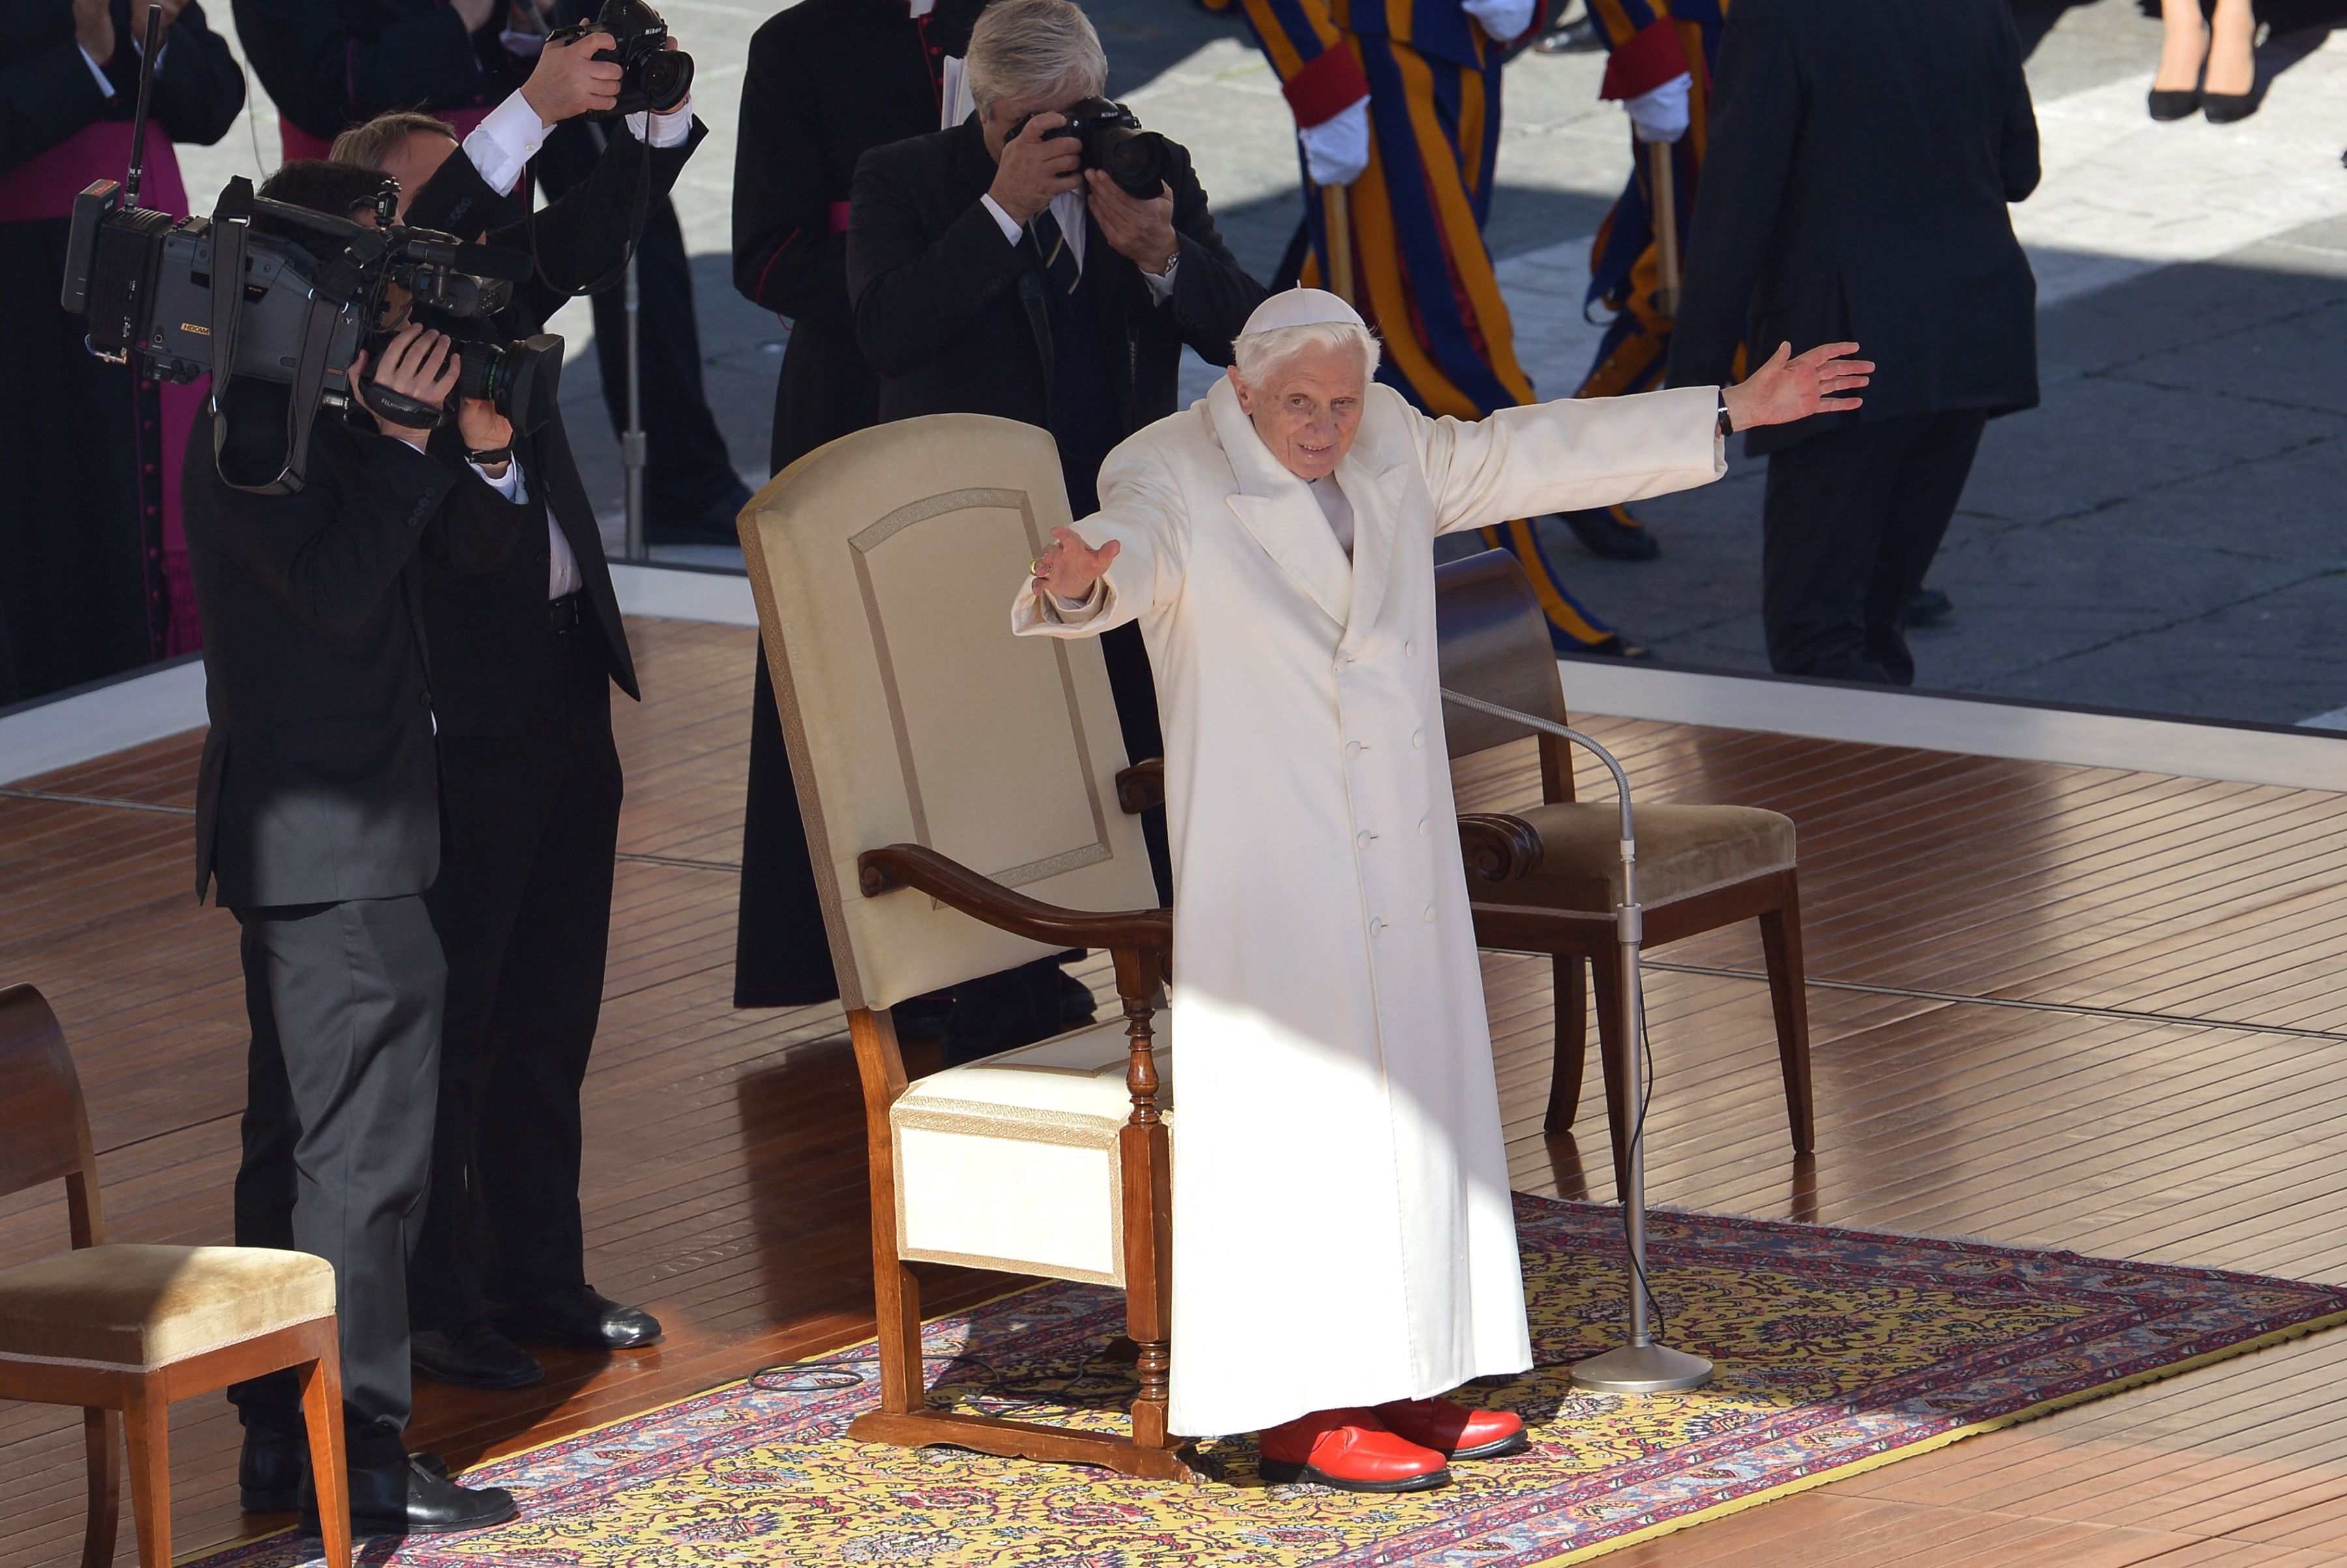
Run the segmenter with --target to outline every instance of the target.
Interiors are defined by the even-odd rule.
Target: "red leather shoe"
[[[1374,1408],[1373,1415],[1389,1430],[1413,1443],[1455,1460],[1485,1460],[1521,1452],[1531,1445],[1522,1419],[1513,1412],[1466,1408],[1443,1399],[1391,1401]]]
[[[1357,1407],[1313,1413],[1259,1433],[1260,1472],[1267,1482],[1280,1484],[1305,1481],[1343,1491],[1379,1493],[1419,1491],[1446,1485],[1450,1478],[1442,1455],[1402,1438],[1386,1428],[1369,1409]]]

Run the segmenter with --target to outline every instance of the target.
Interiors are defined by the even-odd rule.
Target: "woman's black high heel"
[[[2188,118],[2202,107],[2203,96],[2198,88],[2173,90],[2154,87],[2147,93],[2147,106],[2150,118],[2156,121],[2173,121]]]
[[[2253,91],[2249,93],[2234,94],[2207,92],[2200,95],[2205,118],[2211,124],[2229,124],[2247,118],[2255,113],[2259,106],[2259,96]]]

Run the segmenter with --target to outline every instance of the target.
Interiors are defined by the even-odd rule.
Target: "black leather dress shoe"
[[[290,1436],[261,1427],[246,1427],[239,1466],[241,1506],[248,1513],[290,1512],[302,1506],[303,1485],[308,1474],[307,1438]],[[439,1454],[425,1451],[411,1456],[415,1463],[436,1477],[446,1478],[448,1466]]]
[[[349,1474],[351,1521],[354,1534],[384,1535],[453,1533],[489,1527],[514,1519],[519,1511],[509,1491],[497,1488],[466,1488],[425,1467],[422,1456],[406,1456],[395,1464],[351,1468]],[[302,1490],[303,1529],[316,1533],[318,1522],[313,1491],[305,1483]]]
[[[477,1322],[454,1330],[416,1330],[411,1334],[411,1360],[415,1371],[436,1380],[466,1387],[507,1390],[536,1384],[544,1377],[543,1368],[538,1360],[487,1322]]]
[[[507,1307],[499,1317],[498,1327],[515,1340],[595,1349],[632,1348],[657,1344],[664,1332],[656,1318],[641,1309],[614,1303],[585,1285],[538,1300]]]
[[[647,523],[646,538],[648,544],[698,544],[739,545],[737,517],[753,497],[748,487],[737,482],[736,487],[698,517],[671,518]]]
[[[1903,613],[1903,624],[1910,629],[1935,626],[1944,621],[1952,615],[1953,608],[1952,598],[1942,589],[1926,586],[1917,590]]]

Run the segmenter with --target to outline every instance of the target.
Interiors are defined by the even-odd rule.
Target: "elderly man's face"
[[[445,162],[458,150],[458,142],[451,136],[415,131],[384,160],[382,171],[398,181],[400,190],[396,215],[404,220],[415,194],[421,190]]]
[[[1241,404],[1264,444],[1289,471],[1308,482],[1332,474],[1353,444],[1363,411],[1366,377],[1361,354],[1348,346],[1314,345],[1292,354],[1274,367],[1264,387],[1249,387],[1233,367],[1229,374]]]
[[[1042,113],[1064,113],[1067,109],[1088,96],[1079,85],[1065,81],[1047,93],[996,98],[979,109],[980,128],[988,152],[999,163],[1005,145],[1029,116]]]

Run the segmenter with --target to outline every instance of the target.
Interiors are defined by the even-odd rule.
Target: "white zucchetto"
[[[1343,323],[1365,328],[1367,323],[1356,310],[1340,296],[1324,290],[1299,287],[1271,295],[1256,307],[1245,324],[1241,336],[1293,327],[1327,323]]]

